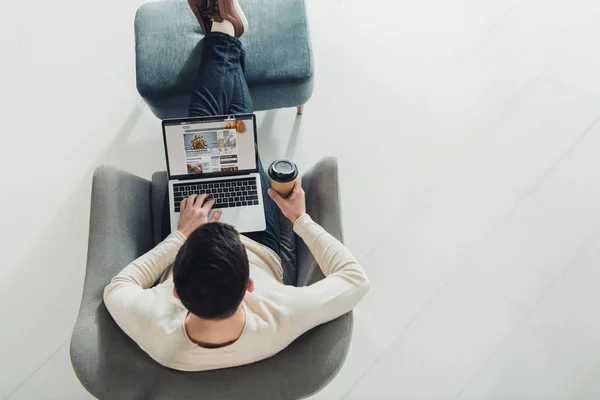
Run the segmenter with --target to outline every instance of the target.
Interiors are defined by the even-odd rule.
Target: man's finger
[[[181,212],[186,208],[187,202],[187,198],[184,198],[180,203],[180,212]]]
[[[295,182],[293,189],[293,192],[300,192],[302,189],[302,178],[300,177],[298,177]]]
[[[210,197],[202,207],[204,209],[207,211],[210,211],[214,204],[215,204],[216,200],[211,198]]]
[[[208,195],[207,194],[203,194],[198,197],[198,198],[195,205],[199,206],[197,207],[202,207],[204,206],[204,202],[208,197]]]
[[[193,194],[188,197],[188,202],[189,206],[193,206],[197,200],[198,195],[197,194]]]
[[[275,203],[279,206],[281,206],[281,201],[283,200],[279,193],[273,189],[270,188],[268,191],[269,196],[270,196]]]
[[[218,209],[219,210],[214,211],[211,217],[209,222],[218,222],[222,214],[222,210]]]

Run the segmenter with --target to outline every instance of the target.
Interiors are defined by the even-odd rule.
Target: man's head
[[[192,233],[180,250],[174,263],[173,276],[176,294],[186,308],[193,314],[203,319],[218,320],[227,318],[235,313],[241,303],[249,285],[249,264],[245,248],[241,242],[237,231],[231,226],[217,222],[203,225]]]

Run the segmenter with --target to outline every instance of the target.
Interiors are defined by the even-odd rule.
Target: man
[[[312,328],[349,312],[368,291],[369,281],[364,271],[347,249],[306,214],[304,192],[299,178],[291,195],[285,200],[268,187],[269,181],[261,166],[261,176],[268,195],[263,196],[268,228],[263,232],[242,236],[232,227],[218,222],[221,211],[210,212],[214,202],[205,195],[193,195],[182,201],[178,228],[156,247],[130,264],[105,287],[104,300],[107,308],[119,326],[146,352],[156,361],[169,368],[185,371],[199,371],[230,367],[254,362],[270,357],[286,347],[299,336]],[[247,30],[247,22],[236,0],[190,0],[190,5],[206,33],[202,58],[189,110],[191,116],[221,115],[252,112],[251,100],[244,74],[244,51],[238,38]],[[305,242],[327,278],[306,288],[283,285],[283,274],[295,271],[282,271],[279,249],[279,231],[278,214],[280,210],[293,224],[294,230]]]

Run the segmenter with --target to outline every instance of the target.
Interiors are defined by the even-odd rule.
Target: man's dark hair
[[[249,264],[245,247],[241,242],[238,233],[232,226],[216,222],[204,225],[192,233],[179,251],[174,264],[173,277],[175,288],[182,303],[191,313],[201,318],[213,320],[224,319],[234,314],[243,300],[249,280]]]

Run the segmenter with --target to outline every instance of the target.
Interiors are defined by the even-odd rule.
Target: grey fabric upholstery
[[[343,363],[349,347],[352,331],[352,313],[347,314],[335,320],[317,327],[301,336],[287,348],[272,358],[253,364],[228,369],[194,373],[179,372],[162,367],[150,358],[120,330],[106,310],[102,300],[103,287],[128,263],[151,248],[163,235],[163,216],[166,181],[164,173],[154,174],[153,183],[111,167],[99,167],[94,174],[87,269],[81,307],[71,340],[71,361],[76,374],[83,385],[90,393],[101,399],[239,399],[275,400],[303,398],[320,390],[335,376]],[[336,159],[328,158],[321,161],[303,176],[303,185],[306,191],[308,211],[325,229],[341,240],[341,230]],[[312,256],[300,239],[295,239],[297,248],[298,286],[322,279],[322,275]]]
[[[313,61],[304,0],[275,1],[271,0],[240,0],[250,25],[248,32],[242,36],[241,40],[246,50],[246,74],[255,110],[262,110],[298,106],[307,102],[313,91]],[[136,75],[138,91],[158,118],[187,117],[190,95],[201,56],[203,32],[185,0],[149,2],[140,7],[135,18],[136,64]]]

